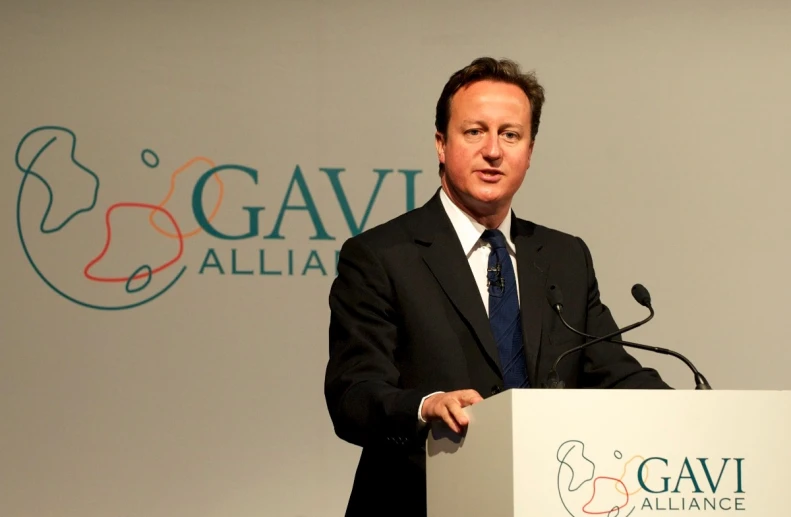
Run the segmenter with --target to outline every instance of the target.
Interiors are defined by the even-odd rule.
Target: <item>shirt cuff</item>
[[[445,393],[442,391],[437,391],[426,396],[422,399],[419,405],[418,412],[418,420],[421,424],[425,424],[427,422],[423,419],[422,414],[422,406],[426,399],[436,394],[443,393]]]

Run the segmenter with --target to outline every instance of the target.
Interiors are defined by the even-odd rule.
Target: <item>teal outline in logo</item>
[[[60,230],[75,217],[81,213],[90,211],[95,207],[98,197],[100,181],[96,174],[82,165],[76,160],[75,153],[77,139],[75,133],[67,128],[59,126],[41,126],[31,130],[20,140],[15,153],[15,163],[23,175],[17,198],[16,216],[18,233],[23,250],[30,264],[39,277],[54,291],[64,298],[83,307],[100,310],[121,310],[134,308],[150,302],[157,298],[173,287],[186,270],[186,265],[182,268],[172,281],[158,292],[147,298],[131,304],[115,306],[101,306],[79,300],[69,295],[54,285],[40,270],[31,256],[25,241],[21,226],[21,209],[23,192],[29,176],[34,176],[46,187],[49,197],[48,203],[40,225],[40,231],[45,234],[54,233]],[[53,194],[51,187],[44,178],[34,172],[32,168],[40,156],[58,137],[53,137],[37,152],[27,167],[23,167],[19,161],[19,153],[24,143],[32,134],[45,130],[51,130],[67,132],[72,138],[70,157],[73,163],[89,174],[95,179],[96,183],[92,201],[88,207],[77,210],[73,213],[63,222],[53,229],[46,229],[45,224],[52,206]],[[144,288],[148,282],[134,291],[128,290],[129,282],[127,282],[127,292],[136,292]]]
[[[580,482],[576,488],[568,487],[568,492],[574,492],[578,490],[587,483],[594,481],[596,465],[591,460],[584,455],[585,444],[579,440],[570,439],[562,443],[558,448],[556,452],[556,458],[559,463],[556,481],[556,484],[560,501],[567,513],[572,517],[576,517],[574,512],[569,509],[565,502],[561,488],[561,476],[564,465],[571,470],[573,479],[574,470],[572,466],[565,461],[568,456],[577,445],[572,445],[564,455],[560,458],[560,453],[564,446],[568,444],[578,444],[581,449],[580,455],[586,461],[591,464],[593,469],[590,477]],[[606,515],[602,514],[605,517],[617,517],[621,514],[621,509],[617,507],[609,511]],[[630,517],[636,508],[634,505],[629,512],[623,517]],[[620,454],[620,450],[615,452]]]

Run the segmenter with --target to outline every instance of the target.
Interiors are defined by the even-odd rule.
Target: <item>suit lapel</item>
[[[471,327],[483,349],[500,375],[502,375],[497,346],[491,331],[487,314],[464,251],[437,194],[425,206],[427,216],[419,227],[414,228],[416,240],[421,247],[423,259],[452,303]]]
[[[529,377],[532,387],[538,387],[537,377],[537,367],[541,343],[542,322],[547,312],[550,308],[546,298],[546,286],[548,275],[549,265],[541,256],[542,243],[534,234],[534,225],[513,217],[512,228],[512,234],[516,250],[519,281],[520,304],[524,343]]]
[[[483,349],[502,377],[502,371],[497,346],[491,331],[488,318],[479,292],[460,242],[441,204],[438,191],[423,207],[427,214],[412,229],[416,241],[421,247],[423,259],[452,303],[471,327]],[[520,309],[529,379],[533,387],[538,387],[537,368],[540,353],[542,322],[551,310],[546,299],[546,288],[549,270],[549,265],[540,254],[544,243],[535,234],[535,225],[517,218],[512,214],[511,232],[516,251],[519,281]]]

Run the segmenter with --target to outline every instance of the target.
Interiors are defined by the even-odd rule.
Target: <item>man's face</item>
[[[458,90],[452,99],[450,118],[446,136],[436,133],[436,144],[439,161],[444,164],[442,183],[450,197],[474,216],[490,215],[506,208],[521,185],[529,166],[533,148],[530,132],[531,113],[529,100],[520,87],[502,82],[480,81]]]

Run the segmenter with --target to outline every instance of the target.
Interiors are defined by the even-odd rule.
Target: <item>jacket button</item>
[[[498,385],[493,385],[491,389],[491,395],[495,395],[501,392],[502,390],[500,386]]]

